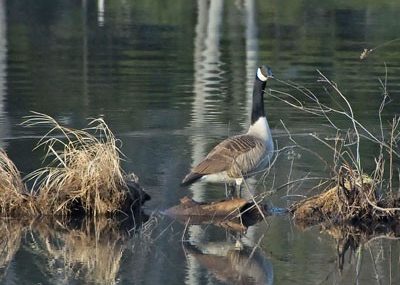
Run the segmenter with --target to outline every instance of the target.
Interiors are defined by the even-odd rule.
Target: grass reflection
[[[45,258],[47,265],[43,267],[45,275],[50,275],[48,279],[53,279],[59,277],[68,279],[78,279],[99,284],[115,284],[120,266],[122,254],[125,249],[126,235],[122,233],[111,220],[103,218],[100,219],[83,221],[80,225],[71,225],[61,224],[57,220],[53,226],[42,222],[36,224],[32,241],[33,254],[38,255]]]
[[[26,250],[33,258],[33,268],[35,268],[35,274],[40,273],[41,279],[53,284],[69,284],[74,280],[87,284],[116,284],[124,252],[129,246],[130,235],[138,229],[145,230],[145,223],[148,217],[142,214],[141,221],[137,216],[135,220],[126,220],[110,219],[103,217],[70,220],[59,220],[52,218],[42,218],[34,220],[0,220],[0,244],[1,248],[0,255],[1,277],[3,281],[8,279],[7,275],[13,276],[12,272],[8,272],[12,261],[16,258],[16,254],[23,254]],[[21,249],[21,240],[23,245]]]

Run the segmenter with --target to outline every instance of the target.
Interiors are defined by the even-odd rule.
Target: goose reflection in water
[[[239,246],[231,242],[210,242],[206,243],[184,243],[184,249],[189,257],[189,262],[195,259],[200,266],[206,268],[211,275],[220,282],[227,284],[241,284],[245,285],[256,284],[273,284],[273,268],[271,263],[265,256],[261,249],[257,248],[253,248],[243,245]]]

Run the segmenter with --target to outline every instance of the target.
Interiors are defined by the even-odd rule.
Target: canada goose
[[[221,182],[230,185],[237,185],[239,188],[244,178],[254,175],[258,171],[262,170],[268,165],[274,150],[274,146],[271,134],[264,110],[264,90],[268,79],[273,78],[272,71],[269,67],[263,65],[257,69],[253,90],[251,120],[251,124],[247,133],[230,137],[224,140],[212,149],[207,156],[186,175],[181,184],[182,186],[189,185],[198,180],[210,182]]]

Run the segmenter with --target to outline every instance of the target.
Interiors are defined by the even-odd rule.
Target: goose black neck
[[[253,124],[261,117],[265,117],[264,104],[264,90],[266,85],[266,81],[263,81],[258,78],[258,76],[256,76],[253,89],[252,111],[251,118],[251,124]]]

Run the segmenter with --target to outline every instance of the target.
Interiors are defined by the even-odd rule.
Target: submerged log
[[[230,199],[207,203],[199,203],[187,197],[185,197],[180,200],[181,203],[164,211],[165,214],[176,219],[182,223],[195,224],[212,224],[236,231],[245,231],[250,226],[262,220],[264,216],[269,214],[268,207],[264,204],[260,204],[256,205],[254,202],[239,198]]]
[[[237,198],[229,200],[223,200],[215,202],[207,203],[200,203],[193,200],[185,196],[185,197],[180,200],[181,204],[168,209],[164,212],[169,215],[176,216],[222,216],[227,218],[235,216],[241,213],[245,209],[249,208],[253,204],[241,198]]]

